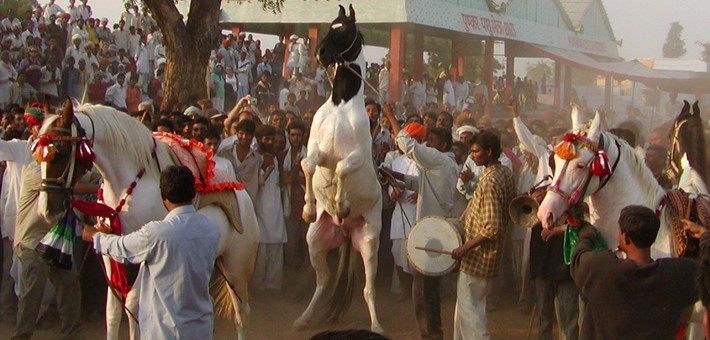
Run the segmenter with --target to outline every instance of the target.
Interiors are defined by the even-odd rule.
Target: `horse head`
[[[544,228],[550,229],[565,219],[569,208],[581,202],[587,194],[595,192],[602,186],[602,177],[608,177],[612,171],[600,140],[604,139],[601,133],[601,116],[597,112],[588,131],[573,131],[565,135],[561,143],[555,147],[554,159],[555,165],[555,171],[552,185],[548,188],[548,192],[540,205],[537,215]],[[590,180],[595,176],[600,178],[599,182]],[[606,138],[606,144],[611,142]]]
[[[321,66],[326,67],[339,62],[350,62],[355,60],[360,53],[363,42],[362,36],[356,25],[355,12],[351,4],[349,7],[349,15],[346,15],[345,8],[339,4],[339,13],[337,18],[333,20],[326,35],[317,46],[316,51],[316,59]]]
[[[92,168],[94,157],[91,140],[87,139],[85,131],[75,118],[72,101],[68,99],[65,104],[61,113],[57,116],[48,118],[40,130],[39,136],[35,141],[32,147],[32,155],[41,165],[41,184],[39,188],[39,197],[38,214],[50,223],[54,223],[66,213],[73,186],[86,172]]]
[[[678,116],[674,121],[670,136],[669,144],[668,173],[672,180],[676,183],[682,171],[681,158],[686,154],[689,166],[701,174],[706,174],[706,146],[703,125],[698,100],[692,106],[692,112],[690,102],[684,101],[684,106]]]

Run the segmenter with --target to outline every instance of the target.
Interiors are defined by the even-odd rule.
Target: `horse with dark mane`
[[[706,186],[710,182],[710,178],[707,169],[707,162],[706,143],[704,133],[704,129],[698,101],[693,104],[691,113],[689,101],[684,101],[684,105],[680,113],[673,123],[673,127],[670,132],[670,144],[668,166],[668,175],[674,183],[678,183],[683,168],[682,161],[684,154],[690,167],[699,174]]]

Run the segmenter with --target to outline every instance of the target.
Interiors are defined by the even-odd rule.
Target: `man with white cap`
[[[101,25],[97,27],[96,26],[96,31],[97,37],[101,43],[105,43],[107,44],[111,42],[111,30],[107,27],[108,23],[108,19],[106,18],[102,18],[101,21]]]
[[[299,52],[300,48],[300,44],[298,41],[299,37],[295,34],[292,34],[289,39],[290,42],[288,46],[288,58],[286,63],[286,67],[288,67],[289,71],[294,76],[299,68],[300,53]]]
[[[67,47],[63,61],[65,64],[69,57],[73,57],[77,65],[80,59],[85,59],[86,55],[85,51],[82,47],[82,43],[83,39],[80,34],[74,34],[72,37],[72,46]]]

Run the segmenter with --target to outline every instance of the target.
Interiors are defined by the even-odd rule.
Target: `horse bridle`
[[[590,164],[595,160],[593,156],[587,165],[589,169],[584,179],[571,193],[567,193],[560,189],[559,187],[562,177],[566,170],[571,160],[566,160],[564,165],[560,173],[560,177],[551,185],[546,190],[561,196],[566,202],[568,206],[572,206],[580,202],[580,201],[585,195],[592,178],[594,176],[591,170]],[[600,191],[609,181],[613,175],[621,159],[621,146],[618,141],[614,140],[618,151],[616,159],[611,169],[611,173],[609,175],[599,177],[600,185],[590,196]],[[582,147],[586,147],[595,153],[599,150],[604,150],[605,144],[603,135],[600,135],[599,141],[596,150],[592,149],[588,143],[581,143]]]
[[[63,132],[69,132],[71,136],[64,136],[47,133],[39,136],[32,148],[34,150],[39,144],[44,142],[49,143],[48,146],[56,142],[66,142],[71,143],[71,151],[69,160],[66,165],[64,170],[60,176],[55,178],[43,178],[38,190],[46,192],[57,192],[64,193],[68,195],[72,194],[72,186],[74,171],[76,167],[77,159],[77,149],[85,144],[90,148],[92,147],[95,133],[93,120],[89,117],[92,127],[92,135],[90,139],[86,137],[86,131],[81,125],[75,115],[70,129],[59,127],[53,127],[51,130]]]
[[[344,50],[340,52],[336,53],[335,59],[336,61],[336,65],[348,65],[355,60],[346,60],[344,56],[347,53],[356,45],[357,41],[361,39],[362,35],[360,31],[357,30],[354,38],[350,45]],[[356,57],[361,53],[362,49],[362,44],[363,43],[359,44],[359,49],[355,55]]]

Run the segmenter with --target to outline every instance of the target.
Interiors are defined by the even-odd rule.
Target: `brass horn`
[[[540,223],[537,214],[539,207],[539,202],[534,198],[528,195],[520,195],[512,200],[509,206],[509,213],[512,220],[516,225],[526,228],[533,228],[536,224]]]
[[[538,209],[547,192],[547,186],[537,187],[543,182],[552,178],[548,175],[539,182],[535,184],[531,190],[527,193],[516,197],[509,203],[509,214],[514,223],[519,226],[526,228],[532,228],[540,222],[537,216]]]

